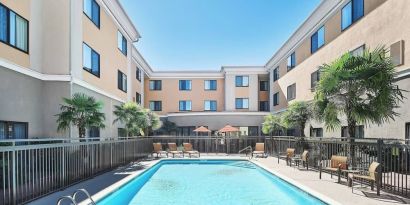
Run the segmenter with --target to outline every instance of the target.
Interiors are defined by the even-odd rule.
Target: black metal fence
[[[267,137],[265,141],[266,150],[273,156],[277,156],[281,153],[285,153],[287,148],[295,148],[295,153],[300,154],[305,150],[309,150],[309,167],[311,167],[319,169],[320,163],[323,166],[329,166],[331,157],[333,155],[347,156],[349,165],[351,169],[367,170],[372,162],[380,162],[382,174],[380,175],[381,189],[410,198],[410,156],[409,143],[403,140],[383,139],[360,139],[338,138],[307,138],[285,137]]]
[[[152,138],[136,138],[128,139],[124,138],[108,139],[100,139],[93,140],[73,139],[19,140],[12,140],[0,141],[4,144],[0,148],[0,204],[22,204],[26,202],[71,185],[75,183],[113,169],[117,167],[134,161],[139,158],[149,155],[152,151]]]

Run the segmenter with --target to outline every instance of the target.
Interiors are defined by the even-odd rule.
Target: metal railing
[[[408,141],[391,139],[381,139],[329,138],[307,138],[285,137],[267,137],[265,141],[265,147],[271,156],[277,156],[281,153],[286,152],[286,148],[295,148],[295,153],[300,154],[305,150],[309,150],[309,167],[311,167],[322,170],[320,166],[325,167],[330,166],[330,160],[332,155],[348,156],[348,164],[351,169],[367,170],[372,162],[377,162],[381,164],[381,169],[382,174],[379,177],[380,185],[382,190],[401,195],[406,197],[410,197],[410,147]]]
[[[107,138],[91,139],[55,139],[23,140],[4,140],[0,141],[0,204],[21,204],[71,185],[75,183],[134,161],[142,157],[149,155],[152,151],[152,138]]]

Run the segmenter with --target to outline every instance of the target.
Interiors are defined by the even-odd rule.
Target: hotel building
[[[84,93],[104,103],[103,111],[106,115],[105,129],[89,129],[87,135],[93,137],[111,137],[120,136],[122,125],[114,123],[113,106],[129,101],[137,102],[159,114],[163,120],[174,122],[178,127],[177,135],[191,135],[194,128],[203,125],[215,131],[227,124],[241,128],[241,135],[261,135],[261,124],[266,114],[284,112],[290,103],[301,100],[308,101],[313,100],[315,83],[320,79],[318,66],[332,61],[347,51],[358,54],[367,48],[371,49],[384,44],[389,50],[397,70],[396,82],[401,89],[410,90],[410,56],[404,45],[410,40],[410,3],[406,0],[327,0],[322,2],[264,66],[222,66],[220,70],[202,71],[162,71],[152,69],[135,47],[141,36],[125,12],[118,0],[18,0],[2,0],[0,7],[0,139],[48,137],[76,137],[78,132],[74,128],[65,133],[57,132],[56,116],[63,97],[69,97],[76,93]],[[357,126],[358,137],[410,138],[410,93],[404,93],[407,98],[396,111],[401,115],[394,121],[381,125]],[[304,131],[307,137],[335,137],[346,136],[345,128],[328,132],[321,123],[310,121]],[[289,135],[298,134],[299,130],[287,130]]]

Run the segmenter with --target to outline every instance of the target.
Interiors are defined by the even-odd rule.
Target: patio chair
[[[324,170],[326,170],[330,172],[331,176],[332,179],[333,175],[333,172],[336,172],[338,175],[338,183],[340,183],[341,179],[341,170],[347,170],[348,168],[348,164],[347,160],[348,160],[346,156],[344,156],[332,155],[330,162],[330,166],[329,167],[325,167]]]
[[[200,153],[196,150],[193,150],[192,145],[191,143],[183,143],[184,149],[183,155],[184,154],[186,153],[189,154],[190,159],[192,154],[193,155],[197,154],[198,156],[199,157],[200,157]]]
[[[252,158],[255,154],[256,157],[258,154],[263,156],[265,155],[265,151],[264,147],[265,149],[264,145],[266,144],[262,143],[257,143],[256,142],[255,149],[252,153]]]
[[[154,154],[157,154],[157,158],[163,154],[165,154],[168,158],[168,152],[163,150],[162,149],[162,144],[160,143],[153,143],[153,147],[152,158]]]
[[[279,159],[284,159],[286,160],[286,164],[288,165],[290,161],[291,158],[295,156],[294,155],[295,149],[293,148],[287,148],[285,153],[279,153],[278,159],[278,163],[279,163]]]
[[[309,152],[310,151],[306,150],[301,154],[303,155],[296,156],[291,158],[291,161],[294,161],[299,168],[300,162],[302,162],[302,166],[307,168],[306,169],[308,170],[308,158]]]
[[[377,170],[380,164],[376,162],[372,162],[369,167],[368,171],[366,170],[361,170],[363,174],[352,174],[348,176],[349,184],[351,184],[352,189],[352,193],[353,193],[353,189],[354,179],[364,180],[370,182],[371,190],[374,190],[374,184],[376,181],[376,185],[378,183]],[[379,186],[377,186],[377,189],[379,189]],[[380,191],[376,192],[379,193],[379,192]],[[362,183],[361,184],[362,186]]]
[[[177,149],[177,147],[176,143],[168,143],[168,153],[172,154],[173,159],[175,156],[175,154],[177,154],[181,156],[182,155],[183,157],[183,152]]]

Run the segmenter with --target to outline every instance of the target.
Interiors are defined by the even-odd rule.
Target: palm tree
[[[388,51],[383,47],[379,47],[372,51],[365,50],[363,55],[355,56],[349,53],[345,54],[330,64],[325,64],[320,67],[320,74],[321,78],[316,87],[315,100],[315,108],[316,118],[324,121],[327,128],[333,130],[341,124],[340,116],[346,117],[349,137],[355,138],[355,128],[358,123],[364,124],[373,123],[381,124],[390,120],[394,120],[394,117],[398,115],[394,110],[403,99],[402,90],[397,87],[394,83],[395,69],[390,58],[386,55]]]
[[[102,102],[97,102],[94,98],[81,93],[75,93],[71,99],[67,98],[63,98],[64,103],[60,107],[61,113],[57,114],[58,131],[65,131],[70,128],[71,124],[75,125],[78,129],[79,134],[79,138],[85,137],[86,129],[93,127],[103,128],[105,127],[104,123],[105,117],[104,113],[100,112],[102,108]]]
[[[147,117],[147,120],[145,125],[144,126],[145,130],[147,130],[147,133],[145,134],[149,135],[152,131],[159,129],[162,125],[162,121],[161,123],[159,116],[155,113],[148,109],[146,109],[144,110]]]
[[[288,109],[286,111],[283,115],[283,120],[286,127],[295,127],[299,128],[301,136],[305,138],[304,129],[307,121],[311,118],[312,118],[312,111],[310,106],[308,102],[302,101],[296,101],[289,105]]]
[[[285,127],[280,116],[281,115],[268,114],[270,115],[268,115],[264,117],[264,121],[262,124],[262,131],[264,134],[275,135],[273,134],[277,131],[284,131]]]
[[[166,134],[171,135],[171,133],[175,132],[175,134],[178,130],[178,128],[176,124],[175,123],[168,120],[164,120],[166,121],[163,121],[162,125],[159,129],[158,131],[162,134]]]
[[[146,113],[143,108],[139,105],[133,102],[129,102],[119,105],[115,105],[115,110],[112,112],[118,117],[112,122],[115,123],[120,122],[124,124],[125,126],[124,131],[125,129],[126,136],[129,137],[135,135],[141,134],[145,124],[147,124],[147,118]]]

